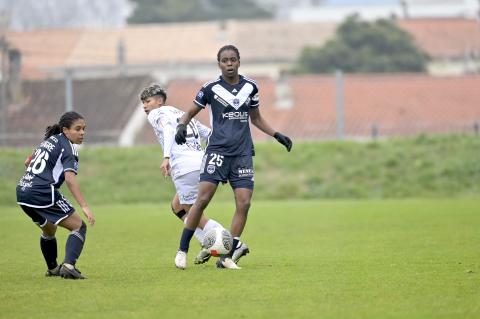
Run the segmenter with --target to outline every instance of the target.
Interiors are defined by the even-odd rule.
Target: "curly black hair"
[[[218,52],[217,55],[217,61],[220,62],[220,56],[223,51],[230,50],[234,51],[236,54],[239,61],[240,59],[240,54],[238,49],[233,45],[226,45],[222,47],[221,47]]]

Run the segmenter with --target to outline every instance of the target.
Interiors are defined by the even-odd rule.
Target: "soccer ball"
[[[222,256],[226,255],[231,251],[233,244],[233,240],[232,236],[228,230],[218,227],[217,227],[210,230],[206,233],[202,242],[202,247],[208,251],[212,256]]]

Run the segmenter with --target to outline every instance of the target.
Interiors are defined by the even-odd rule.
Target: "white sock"
[[[221,224],[216,221],[212,219],[209,219],[207,223],[205,225],[203,229],[206,232],[214,228],[220,228],[224,229],[224,228]]]
[[[194,233],[194,237],[198,240],[201,245],[205,236],[205,231],[199,228],[196,228],[195,232]]]
[[[205,231],[198,227],[197,227],[194,233],[194,237],[198,240],[201,245],[205,235]],[[187,218],[184,219],[184,224],[188,223],[187,222]]]

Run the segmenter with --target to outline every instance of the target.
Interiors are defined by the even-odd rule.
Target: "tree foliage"
[[[133,0],[136,6],[135,10],[128,20],[129,24],[159,23],[197,21],[222,20],[229,19],[247,19],[268,18],[272,17],[272,13],[256,5],[254,1],[250,0],[238,0],[234,1],[224,0],[184,0],[180,1],[172,0]]]
[[[362,21],[355,15],[348,18],[338,27],[335,38],[329,41],[322,47],[306,47],[302,52],[295,70],[299,73],[329,73],[337,69],[341,69],[345,72],[354,73],[414,72],[425,72],[429,57],[417,48],[411,36],[406,32],[397,27],[391,20],[378,20],[371,23]]]

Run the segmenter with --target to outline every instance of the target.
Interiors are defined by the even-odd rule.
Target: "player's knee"
[[[199,207],[203,210],[204,209],[207,207],[210,201],[211,197],[207,194],[206,195],[200,196],[197,197],[196,204]]]
[[[238,199],[237,202],[237,206],[241,212],[245,213],[243,214],[248,214],[249,209],[251,205],[251,200],[248,198],[244,198],[246,199]]]
[[[54,224],[46,222],[43,226],[42,228],[41,226],[42,232],[45,236],[49,236],[49,237],[53,236],[54,237],[56,233],[56,227]]]
[[[76,230],[74,230],[70,233],[74,235],[77,237],[83,242],[85,242],[86,238],[87,226],[82,220],[80,228]]]

